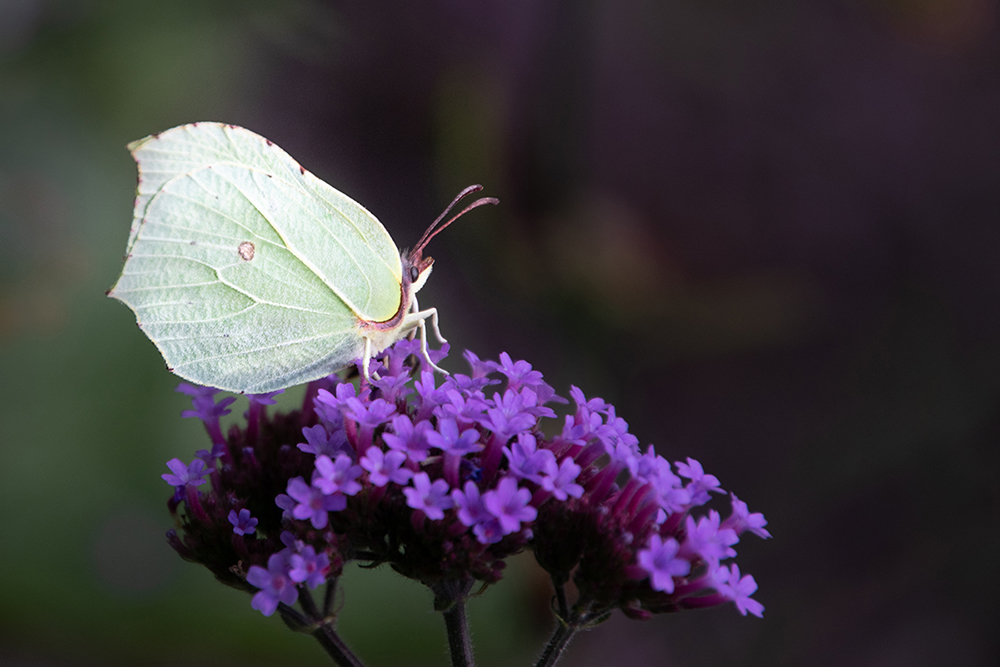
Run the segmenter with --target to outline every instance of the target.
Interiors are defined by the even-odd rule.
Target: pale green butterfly
[[[364,377],[369,378],[369,359],[404,336],[420,331],[423,360],[437,370],[427,353],[425,320],[429,319],[440,342],[436,308],[420,310],[415,296],[430,274],[434,259],[421,255],[431,238],[466,211],[497,199],[480,198],[441,226],[436,226],[459,200],[482,186],[467,187],[424,233],[412,251],[400,253],[382,224],[364,207],[308,172],[271,141],[238,126],[203,122],[177,127],[129,144],[140,174],[123,272],[108,294],[134,310],[138,325],[159,349],[171,371],[192,382],[235,392],[264,393],[324,377],[362,357]]]

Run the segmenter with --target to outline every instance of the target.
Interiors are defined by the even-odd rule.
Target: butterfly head
[[[405,251],[401,254],[401,258],[404,284],[409,286],[407,291],[411,294],[415,293],[420,290],[425,283],[431,272],[434,263],[434,259],[430,257],[423,257],[422,253],[422,249],[418,248],[412,251]]]
[[[489,197],[476,200],[446,222],[439,224],[458,202],[468,195],[483,189],[482,185],[473,185],[463,189],[452,202],[426,230],[413,249],[402,253],[403,277],[404,283],[408,282],[411,294],[419,290],[423,285],[430,274],[434,260],[429,257],[423,257],[423,251],[431,239],[462,215],[473,209],[485,204],[498,204],[499,200]]]

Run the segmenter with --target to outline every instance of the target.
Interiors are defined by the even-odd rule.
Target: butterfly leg
[[[364,337],[364,348],[362,358],[362,371],[364,380],[368,382],[371,380],[369,370],[372,348],[372,344],[370,338]]]
[[[440,335],[438,331],[437,320],[437,311],[434,307],[429,309],[408,314],[403,326],[420,332],[421,352],[423,359],[432,369],[446,375],[450,374],[445,370],[439,367],[430,359],[427,344],[426,320],[431,319],[432,327],[442,343],[447,342]]]
[[[423,314],[425,319],[428,316],[424,313],[430,313],[431,325],[435,335],[438,341],[443,344],[448,342],[441,333],[439,327],[439,320],[436,308],[431,308],[426,311],[420,311],[416,296],[414,293],[411,297],[411,305],[412,313],[417,314]],[[410,334],[411,339],[416,334],[416,328]],[[426,336],[426,330],[422,329],[423,335]]]
[[[364,339],[364,349],[362,357],[362,371],[364,380],[370,383],[373,377],[376,381],[380,379],[378,373],[370,373],[370,361],[373,355],[372,344],[372,340],[366,337]]]

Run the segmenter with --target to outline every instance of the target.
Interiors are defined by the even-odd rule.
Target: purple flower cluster
[[[575,408],[554,437],[545,436],[539,420],[558,418],[551,405],[564,402],[529,363],[502,354],[497,362],[464,353],[472,372],[439,377],[419,366],[419,341],[403,340],[382,354],[371,366],[372,382],[350,383],[335,375],[310,384],[301,411],[267,414],[273,396],[251,397],[246,428],[232,427],[224,439],[218,422],[233,398],[215,403],[214,390],[185,386],[216,447],[202,452],[189,467],[175,459],[164,479],[177,489],[169,507],[178,515],[183,537],[173,531],[169,541],[184,557],[207,565],[223,582],[255,592],[253,606],[269,616],[281,603],[293,604],[299,589],[339,576],[345,561],[386,562],[402,574],[434,587],[446,581],[499,581],[506,557],[530,546],[558,588],[572,578],[587,608],[607,610],[618,607],[636,619],[655,613],[733,602],[741,613],[761,614],[763,607],[749,597],[756,589],[756,581],[723,562],[737,555],[733,547],[746,530],[767,538],[766,521],[731,494],[727,518],[714,509],[691,513],[726,492],[693,458],[672,465],[649,446],[644,451],[611,405],[571,388]]]

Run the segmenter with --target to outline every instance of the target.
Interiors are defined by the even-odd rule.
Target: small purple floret
[[[414,425],[410,418],[404,415],[399,415],[394,418],[392,422],[394,433],[385,432],[382,437],[384,441],[390,448],[404,453],[412,461],[419,463],[427,459],[429,446],[426,436],[433,428],[431,422],[426,420],[421,421]]]
[[[267,569],[259,566],[251,566],[247,574],[247,581],[252,585],[262,590],[253,596],[251,607],[260,611],[266,616],[272,615],[280,602],[289,605],[294,604],[298,597],[298,592],[295,584],[289,576],[287,570],[287,555],[284,550],[269,557]]]
[[[346,507],[346,498],[342,495],[328,495],[316,487],[308,484],[299,476],[288,481],[287,494],[298,503],[292,510],[293,517],[300,520],[309,519],[313,526],[318,529],[326,528],[328,522],[328,511],[339,511]]]
[[[738,499],[734,493],[731,493],[732,514],[722,522],[722,528],[729,528],[735,531],[738,535],[746,531],[749,531],[764,539],[770,538],[771,534],[764,527],[768,523],[762,513],[750,513],[746,503]]]
[[[542,373],[536,370],[532,370],[532,365],[526,361],[520,360],[514,363],[508,353],[504,352],[499,356],[500,362],[498,370],[508,377],[508,387],[515,390],[520,389],[522,386],[533,387],[543,384]]]
[[[689,514],[685,519],[686,535],[681,548],[682,555],[688,558],[699,556],[714,566],[721,560],[736,556],[736,551],[730,547],[740,541],[734,530],[720,527],[720,514],[714,510],[710,510],[708,516],[696,520]]]
[[[426,472],[418,472],[412,480],[413,486],[404,488],[403,491],[406,497],[408,506],[416,510],[422,510],[430,520],[439,520],[444,518],[444,510],[451,508],[453,504],[448,483],[443,479],[438,479],[431,483],[429,476]]]
[[[401,467],[406,460],[406,454],[395,450],[385,453],[376,446],[371,446],[359,461],[360,465],[369,472],[368,480],[375,486],[382,487],[391,481],[400,485],[406,484],[414,474],[411,470]]]
[[[473,528],[473,532],[480,543],[487,544],[498,542],[504,535],[498,519],[491,514],[483,504],[479,489],[475,482],[467,481],[464,486],[464,490],[454,489],[451,494],[455,506],[458,510],[457,515],[462,524]]]
[[[513,477],[504,477],[494,490],[487,491],[482,497],[483,506],[499,521],[503,534],[509,534],[518,531],[522,522],[529,522],[537,518],[537,510],[529,504],[531,497],[531,492],[526,488],[518,488],[517,480]]]
[[[691,480],[686,487],[691,497],[691,502],[696,505],[702,505],[709,501],[709,492],[723,493],[719,480],[714,475],[706,474],[702,466],[698,461],[688,457],[686,463],[680,462],[675,462],[678,472],[682,476]]]
[[[640,550],[637,555],[637,561],[639,565],[650,577],[650,585],[653,590],[664,592],[668,594],[673,593],[674,589],[673,577],[679,577],[686,576],[690,571],[690,562],[678,557],[680,546],[676,540],[669,538],[664,541],[659,534],[654,533],[650,538],[646,549]]]
[[[354,464],[351,458],[345,454],[339,454],[335,462],[325,455],[318,456],[315,463],[315,471],[313,479],[313,486],[329,496],[337,499],[338,511],[346,506],[346,496],[352,496],[362,489],[361,484],[355,480],[362,474],[362,468]]]
[[[304,583],[311,589],[315,589],[325,581],[329,566],[329,557],[325,552],[317,555],[313,546],[305,546],[302,550],[289,556],[289,570],[288,575],[295,583]]]
[[[189,484],[196,486],[203,484],[207,481],[203,477],[213,471],[211,469],[207,469],[205,461],[199,458],[194,459],[189,465],[185,465],[180,459],[175,458],[170,460],[166,464],[173,474],[162,474],[161,478],[173,487],[182,488]]]
[[[554,453],[547,449],[537,449],[537,442],[535,436],[529,433],[520,433],[516,441],[509,447],[504,447],[503,451],[508,460],[509,470],[514,476],[531,481],[537,484],[542,484],[543,476],[555,476],[559,472]]]
[[[303,427],[302,432],[307,442],[296,445],[301,451],[319,456],[324,455],[331,458],[336,457],[339,453],[344,452],[348,444],[346,434],[343,428],[336,429],[330,434],[322,424],[318,424],[311,427]]]
[[[228,521],[234,525],[233,532],[237,535],[245,535],[254,533],[259,520],[252,517],[250,511],[244,508],[237,514],[236,510],[231,510],[228,516]]]
[[[569,457],[565,457],[554,475],[547,475],[542,478],[542,487],[553,494],[558,501],[566,501],[568,497],[581,498],[584,492],[584,488],[575,482],[582,469]]]
[[[255,405],[260,406],[277,404],[273,397],[284,393],[284,389],[280,389],[275,391],[259,394],[248,394],[246,395],[251,406]]]
[[[473,428],[466,429],[460,433],[455,419],[439,419],[438,431],[428,431],[426,435],[427,441],[431,447],[440,449],[445,453],[460,456],[483,449],[483,445],[478,442],[479,432]]]
[[[753,575],[746,575],[741,578],[739,568],[735,563],[728,567],[721,565],[714,574],[717,591],[726,598],[734,602],[739,612],[744,616],[749,613],[761,618],[765,607],[759,602],[750,598],[758,587]]]

